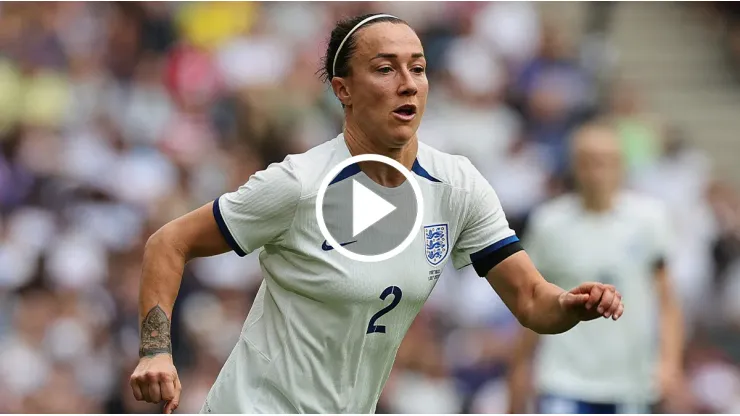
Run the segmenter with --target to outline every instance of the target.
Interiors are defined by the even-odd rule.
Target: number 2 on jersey
[[[385,300],[388,296],[393,295],[393,299],[391,303],[376,313],[370,320],[368,325],[367,334],[378,332],[379,333],[385,333],[387,328],[383,325],[375,325],[375,322],[380,318],[395,308],[400,302],[402,297],[402,293],[401,289],[395,286],[389,286],[380,295],[380,300]]]

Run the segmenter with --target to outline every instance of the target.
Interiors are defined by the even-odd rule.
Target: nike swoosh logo
[[[322,244],[322,249],[325,251],[330,251],[334,249],[331,245],[330,246],[326,240],[324,240],[324,241]],[[352,241],[343,243],[340,243],[341,246],[345,246],[356,242],[358,241],[356,240]]]

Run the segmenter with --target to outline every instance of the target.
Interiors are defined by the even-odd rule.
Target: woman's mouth
[[[407,104],[397,107],[393,112],[394,116],[401,121],[408,122],[414,119],[416,114],[416,106],[412,104]]]

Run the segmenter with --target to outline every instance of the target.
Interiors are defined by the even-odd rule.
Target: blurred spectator
[[[565,36],[564,32],[551,24],[545,24],[542,30],[538,54],[525,64],[512,83],[513,96],[523,113],[527,122],[526,135],[542,155],[550,172],[560,175],[566,173],[568,160],[566,139],[573,128],[591,113],[593,94],[591,81],[584,69],[579,67],[571,43]]]
[[[719,29],[722,35],[722,45],[725,50],[730,65],[738,80],[740,80],[740,8],[736,2],[707,2],[698,4],[697,8],[704,12],[704,16],[709,18],[707,24]]]
[[[258,9],[263,6],[259,3],[249,2],[200,2],[182,5],[175,16],[170,16],[179,26],[182,39],[191,45],[196,47],[208,49],[216,48],[234,37],[247,31],[258,21]]]
[[[533,4],[524,2],[491,2],[484,5],[474,18],[474,30],[490,43],[491,47],[504,57],[509,67],[516,68],[533,58],[539,45],[541,30],[540,23],[536,8]]]
[[[658,121],[645,111],[642,105],[642,99],[638,91],[638,87],[628,82],[619,82],[614,84],[612,88],[610,108],[612,117],[619,132],[622,143],[625,159],[628,166],[628,174],[633,175],[638,174],[644,169],[651,166],[660,154],[662,134]]]

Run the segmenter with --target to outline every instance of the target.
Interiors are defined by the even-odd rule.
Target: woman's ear
[[[351,105],[351,94],[345,78],[335,77],[331,81],[332,88],[335,95],[345,107]]]

